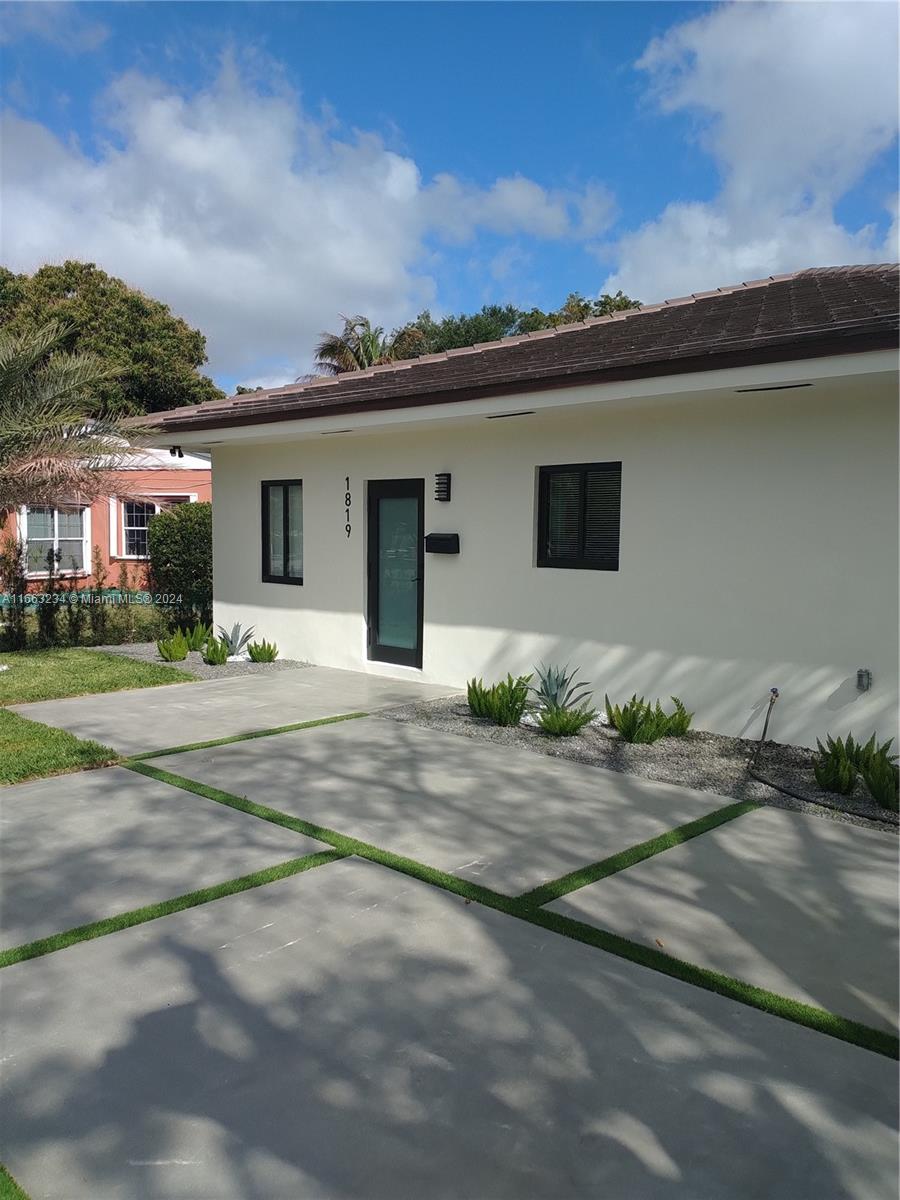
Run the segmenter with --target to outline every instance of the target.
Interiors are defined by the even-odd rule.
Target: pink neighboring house
[[[77,580],[79,586],[88,587],[95,583],[92,574],[93,547],[98,546],[107,572],[106,586],[118,586],[121,564],[125,564],[129,587],[143,588],[147,581],[147,528],[150,518],[161,510],[176,504],[211,500],[211,470],[208,456],[187,454],[174,458],[168,450],[146,449],[127,469],[116,472],[112,478],[122,478],[127,499],[113,494],[88,506],[24,507],[16,511],[0,530],[0,535],[11,534],[22,537],[27,546],[28,574],[36,590],[46,576],[46,555],[51,549],[60,551],[60,575]]]

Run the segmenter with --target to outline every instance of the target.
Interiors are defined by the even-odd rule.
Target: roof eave
[[[164,434],[305,420],[322,417],[435,406],[456,402],[516,394],[526,394],[594,384],[607,383],[790,361],[855,354],[875,350],[895,350],[898,345],[898,331],[882,329],[842,336],[829,334],[737,351],[670,357],[655,362],[557,374],[437,391],[430,391],[371,400],[325,401],[293,408],[289,404],[263,411],[210,412],[180,419],[178,409],[171,417],[153,428]]]

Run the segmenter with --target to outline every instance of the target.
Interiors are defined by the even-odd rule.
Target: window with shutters
[[[619,562],[621,462],[539,467],[537,566],[542,567],[607,570],[618,570]]]

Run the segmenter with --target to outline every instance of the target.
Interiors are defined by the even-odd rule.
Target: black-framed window
[[[538,533],[537,566],[542,567],[607,570],[618,570],[619,561],[621,483],[621,462],[540,466],[538,486]]]
[[[262,578],[264,582],[303,584],[303,509],[301,480],[262,481]]]

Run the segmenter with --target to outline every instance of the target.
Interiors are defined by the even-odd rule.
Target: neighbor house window
[[[179,504],[191,502],[195,497],[191,495],[168,495],[140,500],[121,500],[121,556],[117,552],[115,541],[111,541],[111,556],[133,559],[145,559],[149,557],[148,532],[150,519],[163,510]]]
[[[266,481],[262,483],[262,579],[267,582],[303,584],[303,531],[302,482],[298,480],[286,481]]]
[[[125,557],[136,558],[144,558],[148,556],[148,529],[149,521],[158,511],[156,504],[144,501],[125,501],[123,505],[123,552]]]
[[[548,567],[618,570],[619,555],[621,478],[621,462],[540,467],[538,486],[538,533],[537,566]]]
[[[89,523],[89,509],[78,507],[30,507],[22,511],[22,528],[26,547],[27,569],[29,575],[43,575],[48,573],[50,554],[57,560],[59,573],[76,573],[84,571],[89,557],[90,532]]]

